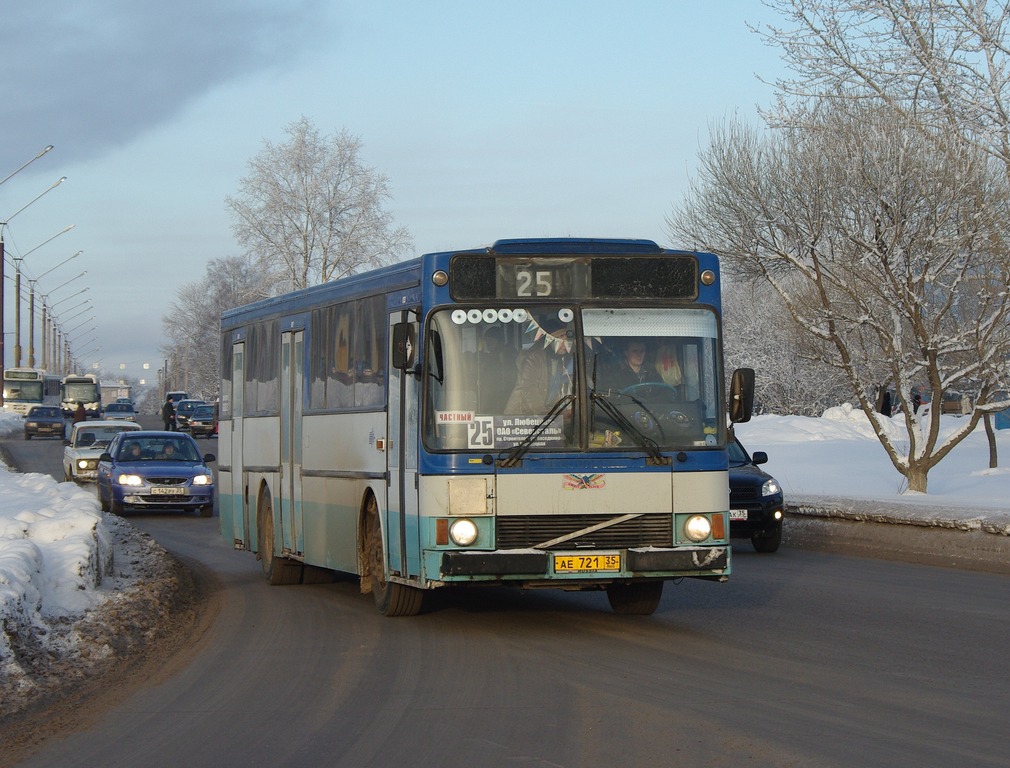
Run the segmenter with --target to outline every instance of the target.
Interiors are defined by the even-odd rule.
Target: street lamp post
[[[73,229],[77,225],[70,225],[20,256],[11,258],[15,263],[15,340],[14,357],[15,367],[19,367],[21,363],[21,322],[20,318],[21,292],[21,262],[29,255],[61,235]],[[60,182],[49,188],[51,189],[57,186]]]
[[[3,232],[9,222],[10,216],[6,221],[0,222],[0,381],[2,381],[5,362],[5,346],[4,319],[5,315],[3,282],[4,278],[5,248],[3,237]],[[1,186],[29,165],[53,149],[53,145],[47,145],[34,156],[0,181]],[[3,405],[3,399],[2,386],[0,386],[0,409]]]
[[[30,290],[29,313],[29,342],[28,363],[29,367],[34,368],[35,364],[34,332],[35,328],[35,287],[38,281],[83,253],[83,251],[79,250],[71,256],[65,259],[33,279],[28,279]],[[78,277],[88,274],[86,271],[81,273]],[[45,321],[43,311],[43,324]]]
[[[52,337],[50,341],[50,362],[46,366],[63,373],[62,360],[62,328],[52,311],[56,307],[88,291],[90,287],[86,287],[53,303],[49,308],[50,312],[50,320],[52,327]],[[48,292],[47,297],[80,277],[80,274]],[[78,304],[70,309],[75,309],[82,305]],[[91,300],[87,299],[84,303]]]

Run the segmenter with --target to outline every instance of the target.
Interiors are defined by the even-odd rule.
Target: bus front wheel
[[[386,617],[413,616],[420,612],[424,593],[419,589],[395,582],[387,581],[385,575],[385,560],[383,548],[383,540],[377,505],[374,497],[370,497],[366,509],[367,530],[366,543],[366,559],[371,590],[377,610]]]
[[[615,613],[623,615],[652,615],[658,606],[662,595],[664,581],[615,582],[607,586],[608,599],[612,609]]]

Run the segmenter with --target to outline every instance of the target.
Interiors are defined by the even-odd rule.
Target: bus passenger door
[[[232,350],[231,393],[231,428],[228,435],[219,435],[219,440],[228,439],[230,447],[231,484],[229,490],[230,497],[229,501],[234,540],[243,542],[246,547],[251,546],[250,531],[250,512],[244,489],[245,481],[243,446],[244,378],[244,342],[234,343]]]
[[[280,519],[284,550],[297,554],[304,554],[304,539],[301,502],[302,436],[303,330],[282,333],[281,356],[280,463]]]
[[[420,540],[418,515],[417,456],[419,412],[418,394],[420,381],[413,374],[399,370],[392,365],[393,344],[389,343],[387,367],[389,372],[387,422],[387,497],[385,525],[385,550],[388,556],[390,572],[405,577],[420,575]],[[394,325],[410,320],[410,313],[400,310],[390,314],[388,340],[392,341]],[[418,339],[418,323],[414,321],[414,338]]]

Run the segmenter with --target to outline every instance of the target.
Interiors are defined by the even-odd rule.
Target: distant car
[[[197,406],[205,404],[204,400],[194,399],[184,399],[173,403],[176,416],[176,425],[178,429],[183,430],[188,429],[190,417],[193,411]]]
[[[195,440],[188,435],[170,431],[141,431],[117,434],[100,457],[97,470],[97,492],[102,511],[123,514],[126,510],[179,509],[198,509],[203,517],[211,517],[214,501],[214,475],[207,465],[215,460],[213,453],[201,456]]]
[[[128,431],[139,431],[142,427],[135,422],[123,420],[118,421],[102,420],[101,421],[81,422],[73,425],[69,439],[64,441],[63,470],[65,481],[73,481],[79,483],[96,482],[98,458],[108,447],[113,437],[121,432]]]
[[[217,435],[218,427],[217,408],[217,404],[203,404],[195,407],[190,415],[188,427],[191,434],[194,438],[201,437],[205,437],[209,438]]]
[[[24,439],[29,441],[32,437],[45,436],[62,438],[64,434],[65,422],[61,408],[57,406],[34,406],[29,409],[24,422]]]
[[[776,552],[781,542],[784,511],[784,499],[781,487],[775,479],[756,465],[768,462],[768,455],[763,451],[757,451],[751,456],[737,439],[727,445],[729,460],[730,510],[730,526],[731,538],[749,537],[755,550],[762,553]]]
[[[104,414],[104,420],[123,420],[136,421],[137,415],[132,403],[116,402],[105,405]]]

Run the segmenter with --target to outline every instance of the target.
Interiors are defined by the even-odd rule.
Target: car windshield
[[[199,406],[193,410],[192,415],[193,419],[198,419],[211,418],[213,414],[213,410],[212,407],[206,406]]]
[[[695,308],[611,308],[543,305],[525,308],[449,308],[432,313],[426,335],[424,435],[426,443],[434,450],[485,451],[578,449],[608,451],[668,450],[719,444],[726,437],[718,409],[720,381],[717,320],[711,311]]]
[[[122,428],[89,426],[88,428],[77,432],[74,447],[98,447],[107,446],[118,433],[125,431],[132,431]]]
[[[160,437],[156,438],[146,437],[134,439],[124,439],[116,456],[117,461],[173,461],[196,462],[201,461],[195,446],[187,440],[172,438],[166,439]]]

